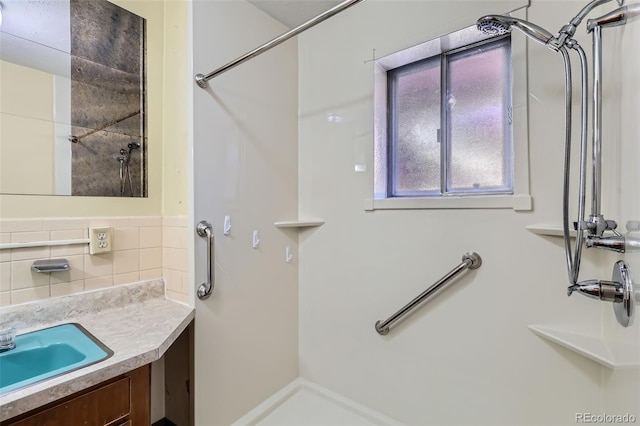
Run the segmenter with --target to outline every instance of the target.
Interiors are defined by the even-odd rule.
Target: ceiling
[[[253,5],[266,13],[272,17],[290,28],[293,28],[329,9],[342,1],[330,0],[247,0]]]

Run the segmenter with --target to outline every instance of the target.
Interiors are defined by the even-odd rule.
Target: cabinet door
[[[150,422],[150,368],[148,364],[111,381],[71,396],[62,401],[17,417],[15,421],[9,420],[1,425],[17,426],[148,426]]]
[[[130,377],[125,377],[121,379],[38,413],[12,424],[12,426],[43,426],[66,425],[107,425],[115,422],[120,419],[125,419],[130,413]]]
[[[151,424],[150,393],[151,380],[150,373],[150,364],[129,372],[130,384],[131,404],[129,420],[132,426],[147,426]]]

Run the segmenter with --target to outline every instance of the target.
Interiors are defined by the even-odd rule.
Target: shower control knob
[[[606,220],[606,229],[609,230],[615,230],[617,227],[618,226],[616,221],[614,220]]]
[[[600,280],[587,280],[573,285],[569,287],[567,292],[569,297],[575,291],[576,291],[585,296],[595,299],[604,301],[615,302],[622,298],[622,290],[620,285],[616,282]]]
[[[635,310],[636,296],[630,268],[626,261],[620,260],[614,265],[611,281],[597,280],[596,279],[583,281],[570,286],[567,290],[568,297],[575,292],[594,299],[609,302],[613,302],[613,308],[617,321],[624,327],[628,327],[633,321]]]

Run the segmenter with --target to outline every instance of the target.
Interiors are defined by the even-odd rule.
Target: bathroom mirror
[[[2,17],[0,23],[0,194],[29,194],[95,196],[145,197],[147,193],[146,174],[146,153],[147,147],[145,105],[145,19],[106,0],[0,0]]]

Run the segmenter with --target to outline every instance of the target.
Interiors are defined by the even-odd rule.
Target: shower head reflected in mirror
[[[141,148],[141,144],[138,142],[131,142],[127,144],[128,150],[123,148],[119,150],[120,156],[116,158],[119,163],[120,193],[121,197],[127,195],[127,188],[129,196],[135,196],[133,186],[130,165],[133,151]]]

